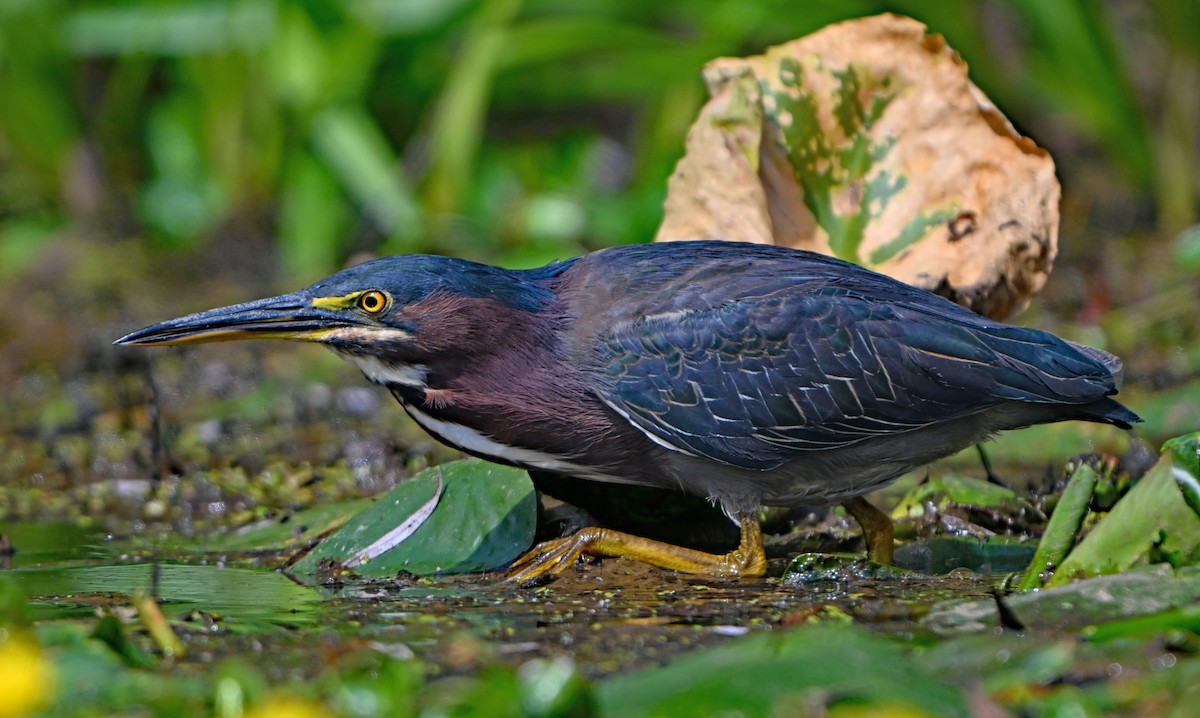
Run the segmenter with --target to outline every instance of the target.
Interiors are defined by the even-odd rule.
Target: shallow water
[[[993,582],[968,572],[939,577],[875,575],[859,560],[832,561],[817,579],[794,582],[766,579],[719,582],[690,578],[618,558],[576,566],[545,586],[517,586],[497,575],[340,582],[310,588],[269,567],[253,567],[249,561],[179,554],[157,555],[142,542],[114,540],[101,531],[61,524],[0,523],[16,549],[8,574],[30,598],[36,620],[89,619],[102,609],[120,610],[138,593],[156,596],[166,616],[177,620],[188,655],[204,660],[247,651],[247,641],[289,670],[307,675],[321,669],[320,653],[312,648],[343,640],[366,641],[397,655],[419,655],[443,675],[468,671],[484,660],[521,662],[529,658],[569,654],[585,675],[599,677],[659,663],[698,646],[716,644],[747,633],[802,622],[814,617],[843,616],[888,632],[910,635],[921,632],[918,621],[937,600],[987,595]],[[782,573],[786,561],[774,560],[773,573]],[[280,565],[282,556],[264,563]]]

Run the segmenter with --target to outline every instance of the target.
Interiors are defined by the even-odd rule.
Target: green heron
[[[489,460],[578,479],[668,488],[709,498],[740,526],[741,544],[728,554],[712,554],[594,526],[538,545],[514,563],[508,574],[519,581],[560,572],[583,554],[631,557],[680,571],[730,577],[762,575],[767,569],[758,513],[761,507],[841,502],[862,527],[870,559],[890,563],[893,545],[891,520],[861,497],[909,471],[1011,428],[1078,419],[1128,428],[1140,418],[1113,399],[1121,362],[1113,355],[1041,331],[994,322],[933,294],[834,258],[778,247],[711,240],[616,247],[532,270],[510,270],[442,256],[411,255],[380,258],[342,271],[298,292],[184,316],[136,331],[115,342],[126,345],[175,345],[259,337],[321,343],[355,364],[370,381],[387,387],[413,419],[441,442]]]

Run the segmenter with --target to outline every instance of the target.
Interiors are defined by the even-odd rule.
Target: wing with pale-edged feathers
[[[738,297],[694,310],[679,308],[660,316],[645,316],[618,326],[600,336],[605,402],[657,442],[677,450],[745,468],[770,469],[804,453],[844,447],[883,434],[892,434],[959,419],[1008,401],[1087,406],[1115,392],[1116,358],[1079,347],[1045,332],[995,323],[935,296],[886,282],[876,295],[860,282],[785,285],[775,281],[768,292],[755,293],[751,286]]]

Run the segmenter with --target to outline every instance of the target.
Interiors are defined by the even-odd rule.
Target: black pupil
[[[380,301],[377,295],[373,294],[369,294],[363,297],[363,305],[364,309],[371,311],[378,310],[380,303]]]

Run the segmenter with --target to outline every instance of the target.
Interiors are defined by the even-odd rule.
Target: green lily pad
[[[531,546],[536,522],[536,496],[526,471],[473,459],[450,463],[424,471],[392,489],[340,527],[292,566],[290,573],[309,581],[317,574],[319,562],[328,558],[340,564],[352,563],[354,572],[369,577],[391,577],[402,571],[418,575],[446,574],[485,571],[506,565]],[[416,528],[409,536],[378,556],[373,549],[384,537],[424,508],[433,510],[424,521],[414,521]],[[443,488],[440,498],[433,502],[440,481]]]
[[[277,572],[215,565],[186,565],[166,563],[132,564],[13,569],[3,574],[15,581],[29,599],[33,619],[42,620],[94,617],[97,607],[127,606],[135,592],[152,590],[161,601],[163,613],[172,618],[184,615],[194,610],[221,615],[223,627],[243,626],[266,630],[279,626],[313,625],[320,621],[320,596],[311,588],[299,585]]]
[[[222,536],[203,538],[201,546],[205,552],[259,551],[288,549],[304,545],[345,522],[349,518],[372,504],[371,499],[358,499],[317,506],[282,517],[249,524]]]
[[[1200,547],[1200,516],[1188,505],[1178,483],[1177,475],[1182,473],[1195,479],[1186,464],[1181,465],[1177,456],[1178,448],[1187,444],[1176,440],[1169,443],[1158,463],[1114,506],[1112,510],[1069,554],[1046,583],[1047,587],[1062,585],[1076,577],[1116,573],[1147,560],[1147,555],[1154,549],[1165,555],[1190,556]]]
[[[832,624],[745,637],[718,648],[685,656],[662,668],[623,675],[603,682],[598,687],[597,696],[602,715],[631,717],[644,716],[757,715],[802,715],[824,713],[820,708],[841,705],[868,708],[910,709],[915,714],[945,716],[967,715],[967,709],[962,694],[950,684],[916,666],[907,653],[896,643],[849,624]]]

